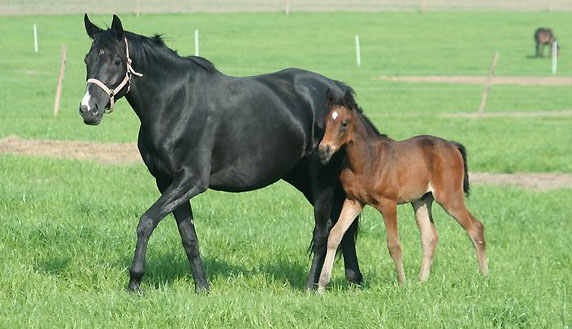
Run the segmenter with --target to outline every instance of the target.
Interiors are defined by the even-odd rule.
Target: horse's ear
[[[87,13],[85,13],[84,16],[84,22],[86,30],[87,33],[90,38],[93,39],[95,38],[97,34],[101,33],[103,30],[91,22],[88,17]]]
[[[111,29],[119,40],[122,40],[124,37],[124,32],[121,21],[120,20],[118,16],[114,14],[113,17],[111,28]]]
[[[347,90],[345,94],[343,100],[343,105],[347,108],[351,110],[355,108],[355,103],[354,98],[350,90]]]
[[[330,89],[328,87],[326,94],[326,104],[328,107],[332,107],[330,106],[334,105],[334,97]]]

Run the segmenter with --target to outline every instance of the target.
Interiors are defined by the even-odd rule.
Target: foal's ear
[[[334,97],[330,89],[328,87],[326,94],[326,104],[328,107],[332,107],[330,106],[334,105]]]
[[[87,13],[85,13],[84,16],[84,22],[86,31],[88,35],[91,39],[93,39],[100,33],[104,31],[102,29],[98,27],[89,20]]]
[[[121,21],[120,20],[118,16],[114,14],[113,17],[111,28],[111,29],[119,40],[123,40],[124,36],[124,32]]]
[[[344,107],[348,108],[348,109],[352,110],[356,107],[354,98],[351,92],[351,91],[347,90],[345,94],[343,99],[343,103]]]

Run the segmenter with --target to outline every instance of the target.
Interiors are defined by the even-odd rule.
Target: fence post
[[[38,53],[38,44],[37,29],[37,25],[35,24],[33,24],[34,43],[34,49],[35,53]]]
[[[58,82],[55,99],[54,112],[54,116],[57,116],[59,112],[59,108],[62,90],[62,85],[65,73],[66,55],[67,50],[65,44],[62,45],[61,53],[60,72]]]
[[[195,56],[199,56],[199,30],[197,29],[195,29],[194,39],[195,43]]]
[[[360,46],[359,35],[356,34],[355,37],[356,55],[356,63],[359,68],[361,65],[361,57]]]
[[[139,17],[141,13],[141,0],[136,0],[136,17]]]
[[[285,15],[289,15],[290,7],[290,0],[286,0],[285,11]]]
[[[478,116],[482,116],[483,113],[486,106],[488,95],[491,89],[492,81],[495,71],[499,57],[499,52],[495,51],[493,55],[493,57],[489,71],[488,77],[485,86],[485,88],[482,95],[481,102],[478,109]]]
[[[557,41],[554,41],[552,45],[552,74],[556,74],[557,72],[557,66],[558,48]]]

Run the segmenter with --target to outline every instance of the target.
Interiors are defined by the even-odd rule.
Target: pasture
[[[408,285],[398,287],[392,262],[385,247],[385,233],[380,215],[366,208],[356,248],[365,282],[361,288],[347,285],[340,260],[335,263],[332,283],[324,296],[302,290],[310,263],[306,251],[313,227],[312,208],[293,188],[282,182],[265,189],[238,195],[209,191],[193,199],[195,221],[211,290],[210,296],[195,295],[189,268],[172,216],[165,218],[151,238],[141,296],[125,291],[138,218],[159,195],[144,165],[100,165],[95,162],[0,155],[0,212],[3,226],[0,232],[0,328],[128,327],[147,328],[170,327],[206,328],[223,327],[327,328],[350,327],[428,328],[571,328],[572,255],[570,251],[572,189],[540,191],[509,187],[474,186],[467,206],[485,224],[490,272],[488,279],[479,276],[473,248],[462,229],[437,206],[433,211],[440,237],[429,283],[417,283],[421,254],[419,234],[409,205],[399,207],[399,223]],[[378,76],[486,75],[493,51],[500,51],[498,76],[550,76],[550,60],[534,58],[533,30],[539,26],[552,26],[562,47],[557,76],[572,76],[572,23],[570,13],[527,12],[336,13],[251,14],[121,15],[125,29],[144,35],[164,33],[167,45],[185,55],[193,53],[193,29],[198,28],[201,34],[200,53],[226,74],[239,76],[259,74],[289,67],[302,67],[348,83],[357,91],[357,101],[381,131],[399,139],[418,134],[433,134],[461,142],[468,148],[470,172],[535,172],[572,173],[572,116],[485,119],[445,118],[438,114],[476,111],[483,86],[378,81]],[[23,137],[108,142],[135,142],[139,121],[123,99],[98,127],[85,126],[76,110],[85,90],[84,56],[90,46],[81,15],[0,17],[2,55],[0,59],[0,138],[13,134]],[[486,112],[563,110],[572,108],[572,92],[569,86],[493,86]],[[62,42],[69,48],[60,115],[54,119],[52,112]],[[362,43],[362,66],[356,68],[353,39],[358,32]],[[38,24],[40,53],[33,53],[32,26]],[[110,24],[111,15],[90,17],[100,25]]]

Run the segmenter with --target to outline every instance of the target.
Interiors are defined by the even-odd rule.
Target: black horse
[[[302,192],[314,207],[315,225],[312,242],[314,255],[306,287],[311,290],[318,280],[325,254],[328,231],[338,216],[345,196],[338,179],[344,155],[338,157],[325,166],[320,163],[315,150],[324,133],[324,119],[328,111],[325,96],[328,88],[341,98],[350,88],[343,84],[314,73],[297,69],[287,69],[276,73],[244,78],[229,77],[216,70],[212,63],[200,57],[181,57],[165,45],[159,36],[150,38],[124,31],[118,17],[114,15],[111,29],[103,30],[91,23],[86,13],[84,20],[87,33],[93,42],[85,60],[87,67],[87,88],[79,110],[84,122],[89,125],[98,125],[104,113],[112,110],[116,98],[125,97],[141,121],[138,142],[140,152],[162,195],[141,217],[137,230],[137,241],[127,289],[138,290],[143,276],[148,239],[160,220],[170,213],[174,214],[191,269],[197,291],[208,289],[193,220],[190,199],[210,188],[223,191],[238,192],[258,189],[283,179]],[[347,279],[358,284],[362,281],[355,252],[355,226],[346,235],[342,243]]]

